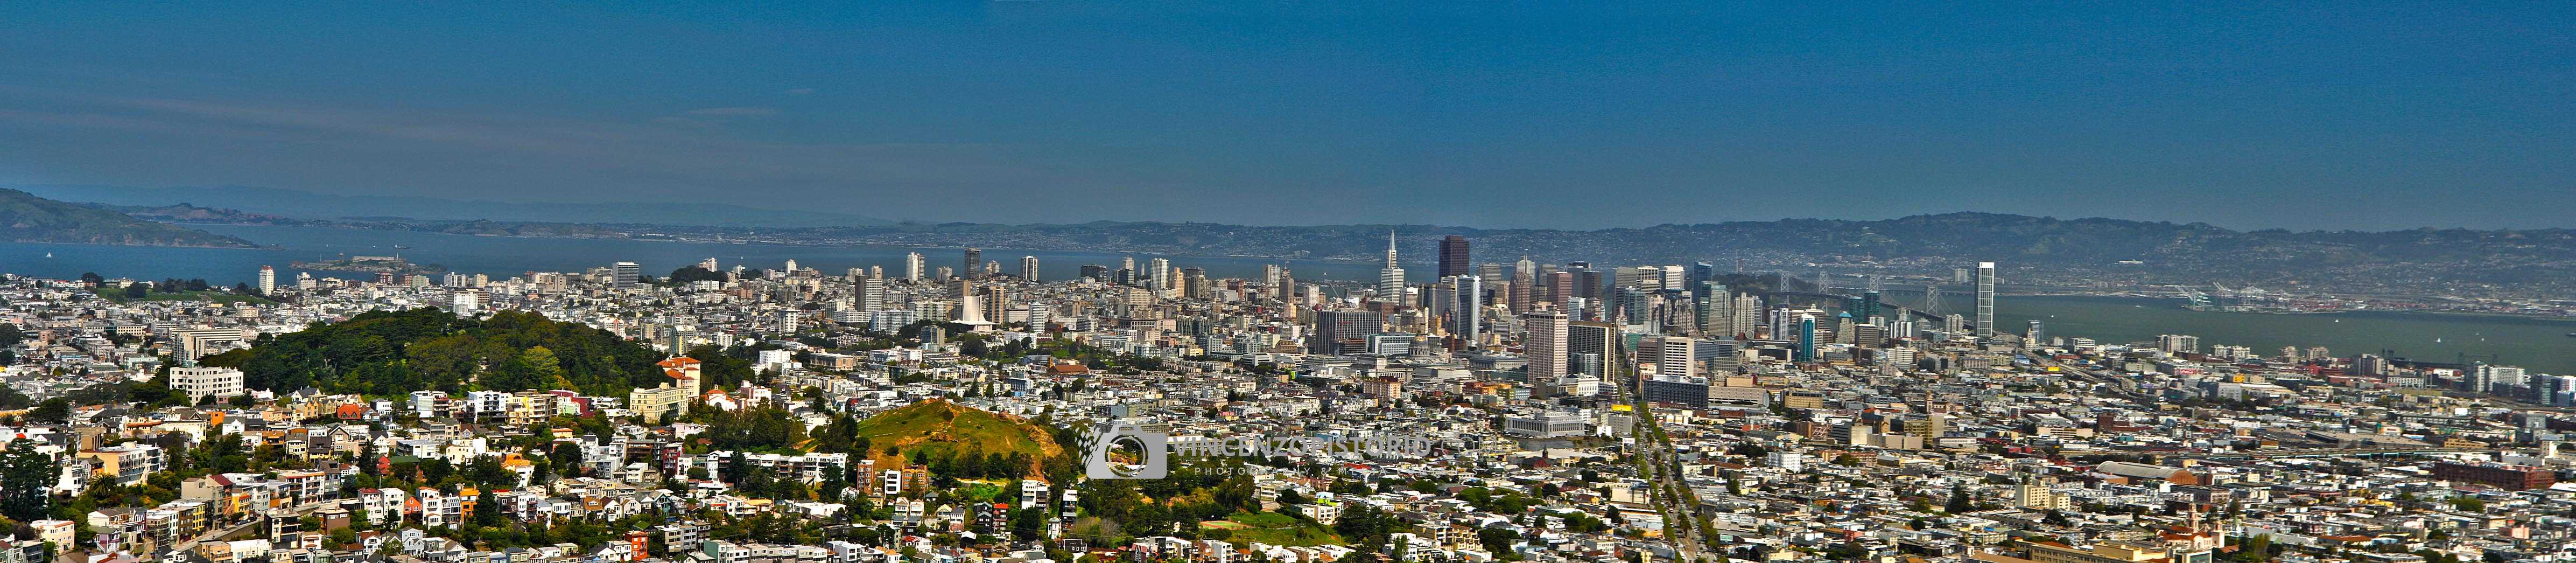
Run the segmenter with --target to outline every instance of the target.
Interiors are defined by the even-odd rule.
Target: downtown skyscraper
[[[1452,283],[1455,292],[1449,312],[1449,332],[1463,342],[1464,349],[1480,347],[1482,302],[1483,291],[1481,277],[1473,275],[1456,276]]]
[[[1470,259],[1469,242],[1461,235],[1447,235],[1440,243],[1438,253],[1438,270],[1435,279],[1455,276],[1472,275]]]
[[[1390,230],[1388,247],[1386,251],[1384,268],[1380,272],[1378,290],[1380,297],[1392,303],[1402,303],[1404,291],[1405,273],[1398,265],[1395,231]]]

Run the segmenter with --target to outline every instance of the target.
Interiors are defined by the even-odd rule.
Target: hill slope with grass
[[[23,191],[0,189],[0,240],[24,242],[157,246],[252,248],[256,245],[242,239],[144,220],[118,212],[92,208],[38,197]]]
[[[980,472],[963,464],[1004,464],[1027,475],[1039,475],[1043,460],[1064,453],[1050,430],[1017,417],[997,414],[939,399],[932,399],[886,411],[860,422],[854,435],[868,444],[867,458],[876,460],[880,467],[900,467],[900,463],[914,462],[926,464],[950,463],[962,466],[951,474],[973,475]]]

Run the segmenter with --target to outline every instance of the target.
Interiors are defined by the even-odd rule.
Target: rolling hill
[[[57,199],[123,206],[168,206],[189,202],[199,206],[236,209],[253,213],[308,219],[373,218],[404,218],[426,220],[456,220],[525,221],[752,227],[759,228],[876,225],[892,222],[881,218],[821,211],[768,209],[721,203],[601,202],[510,202],[450,199],[416,196],[359,196],[326,194],[286,189],[237,186],[186,187],[145,187],[78,185],[25,185],[20,188]]]
[[[254,248],[254,243],[234,237],[209,233],[141,219],[121,213],[41,198],[24,191],[0,189],[0,239],[23,242],[158,246]]]
[[[1050,432],[1038,425],[1013,417],[996,414],[938,399],[929,400],[883,412],[860,422],[857,435],[869,442],[868,458],[875,459],[880,467],[897,467],[916,451],[923,451],[934,459],[952,456],[960,452],[980,454],[1026,454],[1033,462],[1029,472],[1034,475],[1041,469],[1036,463],[1063,452]],[[899,453],[887,453],[890,446]]]

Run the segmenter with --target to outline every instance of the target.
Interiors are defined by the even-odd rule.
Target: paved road
[[[1700,560],[1699,547],[1702,543],[1695,519],[1690,518],[1691,508],[1683,503],[1683,499],[1668,495],[1666,491],[1687,490],[1676,477],[1678,465],[1672,456],[1673,448],[1667,441],[1658,439],[1645,426],[1661,426],[1652,418],[1652,412],[1640,393],[1634,393],[1627,387],[1634,383],[1632,373],[1618,375],[1614,390],[1616,404],[1632,405],[1639,426],[1631,431],[1636,437],[1637,444],[1635,453],[1651,468],[1655,476],[1650,497],[1664,517],[1666,537],[1678,555],[1677,560],[1688,562]],[[1623,359],[1618,365],[1625,367],[1634,365]]]

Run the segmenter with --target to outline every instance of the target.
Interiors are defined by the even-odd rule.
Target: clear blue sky
[[[1491,2],[851,2],[636,8],[630,4],[374,3],[328,6],[42,2],[0,6],[0,184],[255,185],[345,194],[417,194],[532,201],[718,201],[941,221],[1195,220],[1266,224],[1389,222],[1584,228],[1790,217],[1875,218],[1959,210],[2192,221],[2247,228],[2576,227],[2576,3],[1976,3],[1979,7]]]

